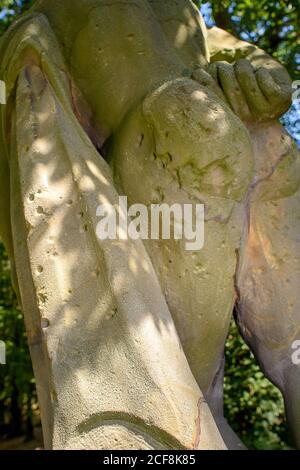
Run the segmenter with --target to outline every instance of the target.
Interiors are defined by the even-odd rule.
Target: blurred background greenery
[[[226,417],[231,425],[249,448],[260,449],[287,449],[291,447],[285,421],[283,401],[280,393],[263,375],[248,348],[239,336],[236,327],[233,322],[227,342],[226,351],[225,394],[224,400]],[[26,340],[23,317],[11,286],[9,264],[4,249],[0,242],[0,339],[6,341],[7,351],[7,364],[0,367],[0,441],[21,435],[26,439],[32,439],[34,427],[39,424],[39,416],[36,392],[29,353]],[[202,12],[208,26],[216,25],[231,32],[242,39],[255,43],[279,60],[286,66],[294,80],[300,79],[300,41],[299,37],[300,7],[299,0],[292,1],[248,0],[234,1],[228,0],[204,2],[195,0]],[[0,36],[15,19],[32,5],[33,0],[0,0]],[[295,102],[292,108],[282,120],[296,140],[300,144],[300,119],[299,106]]]

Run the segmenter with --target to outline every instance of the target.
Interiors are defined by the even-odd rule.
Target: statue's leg
[[[41,15],[24,22],[11,40],[3,66],[3,77],[8,83],[10,104],[3,116],[2,146],[7,153],[11,188],[10,193],[11,221],[14,254],[20,291],[37,382],[44,425],[46,447],[62,448],[109,449],[143,448],[221,449],[225,447],[208,407],[190,370],[151,263],[141,241],[99,241],[95,235],[97,206],[102,203],[118,204],[118,194],[114,188],[109,168],[89,140],[73,114],[65,67],[56,42],[45,18]]]
[[[0,207],[1,211],[0,226],[0,234],[10,257],[13,284],[24,312],[26,310],[25,319],[28,341],[36,379],[39,402],[42,416],[45,445],[49,447],[52,434],[53,421],[50,392],[50,385],[48,373],[47,357],[41,335],[40,320],[40,315],[37,308],[33,292],[34,288],[30,282],[31,276],[29,268],[25,261],[26,254],[24,234],[18,228],[22,221],[21,203],[16,201],[18,197],[16,181],[12,180],[18,176],[18,168],[14,168],[14,163],[10,158],[10,153],[16,153],[15,130],[12,124],[16,114],[16,80],[26,62],[31,63],[34,58],[39,60],[47,70],[47,63],[45,51],[56,51],[52,56],[53,63],[51,68],[48,72],[52,77],[52,82],[57,82],[55,77],[59,77],[60,86],[56,88],[61,100],[65,100],[65,104],[69,102],[70,96],[68,92],[67,77],[61,57],[56,53],[58,46],[52,35],[47,36],[48,22],[42,17],[37,18],[33,15],[29,15],[19,20],[16,27],[17,33],[11,29],[6,35],[6,40],[2,39],[1,46],[1,78],[5,81],[7,93],[7,104],[1,108],[0,171]],[[15,249],[21,252],[24,259],[24,275],[23,296],[21,296],[19,285],[19,277],[16,272],[16,259],[14,255]],[[12,219],[15,223],[15,227],[12,226]],[[55,73],[56,68],[60,73]]]
[[[257,357],[265,374],[274,384],[278,386],[284,395],[288,421],[298,447],[300,447],[300,367],[297,361],[293,361],[294,342],[300,340],[300,300],[299,296],[300,266],[299,224],[300,218],[300,162],[299,153],[294,142],[281,125],[274,121],[267,125],[254,126],[250,129],[254,145],[257,171],[256,181],[249,195],[248,220],[248,230],[245,236],[245,251],[240,261],[238,280],[239,299],[237,319],[241,333]]]
[[[146,97],[142,105],[132,112],[116,137],[112,159],[116,181],[121,191],[128,195],[130,203],[142,203],[146,205],[161,203],[172,204],[190,204],[194,211],[197,203],[205,203],[205,236],[204,247],[187,250],[184,240],[149,240],[146,245],[166,298],[191,369],[204,394],[208,393],[221,360],[236,294],[235,289],[235,275],[245,215],[242,201],[252,177],[252,151],[247,131],[226,105],[222,105],[216,96],[194,81],[186,79],[179,79],[167,83]]]

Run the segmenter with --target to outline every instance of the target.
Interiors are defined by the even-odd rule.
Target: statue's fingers
[[[201,85],[206,87],[213,91],[222,101],[227,101],[225,96],[224,95],[222,90],[218,84],[218,81],[211,75],[203,69],[202,68],[198,68],[192,73],[192,78],[196,81]]]
[[[242,90],[236,77],[234,69],[232,65],[225,63],[218,63],[218,79],[224,93],[226,97],[228,102],[235,113],[243,120],[247,120],[251,118],[251,113],[248,105]]]
[[[275,83],[279,85],[281,90],[281,94],[287,99],[291,101],[292,89],[292,80],[288,73],[286,69],[278,64],[276,64],[277,66],[269,69],[269,72],[275,82]]]
[[[269,107],[269,103],[267,97],[265,96],[260,88],[256,79],[256,75],[254,69],[249,61],[244,59],[241,59],[236,62],[234,66],[236,77],[241,88],[247,100],[247,102],[251,111],[254,116],[259,115],[259,117],[268,111]]]
[[[259,86],[263,93],[269,101],[271,103],[279,107],[276,111],[276,115],[278,115],[278,111],[281,115],[281,113],[288,109],[291,103],[291,87],[287,82],[286,86],[282,86],[276,82],[270,71],[262,67],[256,73],[256,78]]]
[[[264,68],[261,68],[257,70],[256,75],[256,79],[259,86],[262,92],[268,100],[272,101],[273,100],[278,100],[281,94],[281,90],[279,85],[274,81],[268,70]]]
[[[218,64],[216,61],[215,63],[211,63],[207,68],[208,73],[212,76],[216,83],[218,83]]]

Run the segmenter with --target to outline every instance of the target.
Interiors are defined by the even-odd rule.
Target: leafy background
[[[280,393],[263,375],[250,351],[238,334],[236,327],[233,322],[226,346],[226,364],[224,405],[226,417],[231,425],[249,448],[260,449],[290,449],[291,445],[285,422],[283,401]],[[32,438],[34,428],[39,422],[38,405],[30,358],[27,345],[23,317],[11,286],[9,264],[3,247],[0,243],[0,339],[5,340],[7,348],[7,366],[0,366],[0,440],[21,435],[26,439]],[[300,80],[300,41],[299,37],[300,7],[299,0],[292,1],[248,0],[234,1],[228,0],[204,2],[194,0],[202,12],[208,26],[216,25],[247,41],[253,42],[282,62],[288,69],[294,80]],[[33,0],[0,0],[0,35],[5,31],[12,21],[31,6]],[[292,108],[282,120],[300,145],[300,105],[294,102]]]

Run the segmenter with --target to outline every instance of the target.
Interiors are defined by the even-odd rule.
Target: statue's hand
[[[216,62],[210,65],[208,71],[211,76],[215,79],[215,87],[218,86],[219,92],[223,93],[224,97],[236,114],[245,122],[269,121],[280,117],[288,110],[291,104],[291,97],[292,93],[291,80],[285,69],[279,64],[272,61],[272,68],[267,63],[265,67],[254,68],[252,64],[246,59],[241,59],[232,64],[225,62]],[[194,76],[197,80],[197,71]]]

